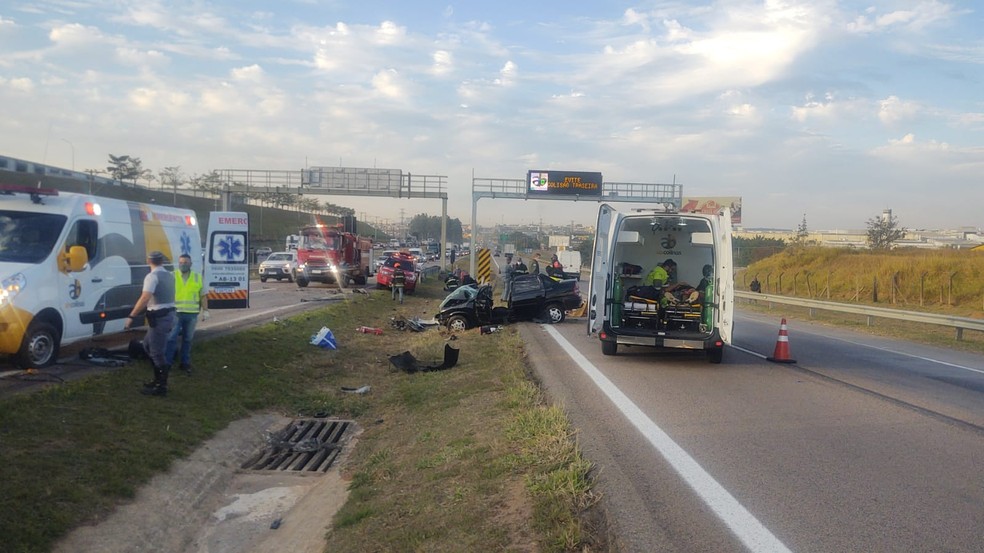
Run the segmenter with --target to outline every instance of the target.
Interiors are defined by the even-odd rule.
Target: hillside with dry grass
[[[736,274],[736,287],[748,291],[748,285],[755,277],[760,281],[763,293],[769,293],[842,302],[853,302],[907,310],[926,311],[969,317],[984,318],[984,253],[965,250],[913,250],[875,251],[802,246],[785,248],[782,252],[756,262]]]

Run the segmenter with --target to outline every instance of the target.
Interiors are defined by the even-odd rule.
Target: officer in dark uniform
[[[143,341],[144,349],[150,358],[154,368],[154,381],[145,385],[141,393],[154,396],[166,396],[169,366],[166,361],[165,350],[167,339],[176,321],[175,304],[175,285],[174,276],[163,267],[166,259],[161,251],[151,251],[147,259],[151,270],[144,279],[142,292],[125,323],[125,328],[129,330],[135,317],[145,313],[149,329]]]

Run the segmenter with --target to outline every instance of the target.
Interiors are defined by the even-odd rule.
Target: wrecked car
[[[580,307],[582,300],[575,280],[558,280],[542,275],[531,275],[524,274],[513,277],[511,293],[506,306],[494,307],[493,290],[490,284],[460,286],[448,295],[441,304],[436,318],[438,322],[452,330],[458,331],[484,325],[521,321],[536,320],[553,324],[562,322],[565,318],[565,312]]]

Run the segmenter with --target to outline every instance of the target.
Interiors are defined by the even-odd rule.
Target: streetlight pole
[[[72,163],[72,168],[71,166],[73,173],[75,170],[75,151],[74,144],[70,141],[66,139],[62,138],[60,139],[65,142],[71,147]]]

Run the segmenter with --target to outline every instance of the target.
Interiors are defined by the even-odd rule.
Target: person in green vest
[[[206,292],[201,274],[192,270],[192,261],[189,255],[179,255],[178,273],[175,277],[175,303],[177,311],[177,320],[169,336],[165,351],[165,355],[168,366],[173,364],[177,350],[177,343],[180,336],[181,346],[180,368],[188,375],[192,375],[191,354],[193,336],[196,328],[199,314],[203,322],[209,319],[208,306]]]

